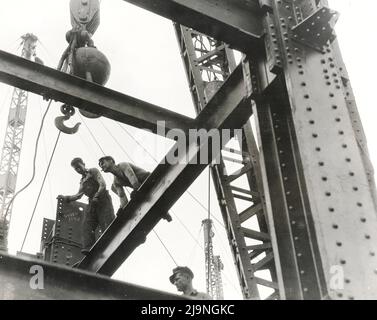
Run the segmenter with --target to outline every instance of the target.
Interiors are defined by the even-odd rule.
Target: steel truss
[[[271,241],[280,299],[376,299],[377,249],[377,217],[374,202],[374,187],[364,139],[350,88],[338,48],[333,40],[331,19],[336,15],[322,1],[264,0],[257,1],[209,0],[128,0],[130,2],[227,43],[245,54],[242,64],[234,70],[192,124],[194,128],[241,128],[254,112],[260,150],[255,159],[259,160],[269,231],[262,239]],[[121,215],[113,223],[97,242],[92,251],[80,266],[87,270],[110,275],[131,253],[184,191],[204,169],[205,165],[171,165],[160,163],[142,187],[142,197],[132,200]],[[207,139],[199,147],[189,144],[185,147],[194,156],[207,144]],[[343,276],[344,282],[341,287],[333,278]],[[236,236],[241,237],[239,230],[234,230]],[[304,37],[300,31],[309,30]],[[316,46],[310,45],[314,37]],[[175,147],[168,154],[174,155]],[[132,219],[125,219],[128,214]]]
[[[218,300],[224,300],[223,291],[221,272],[223,269],[223,265],[221,261],[220,256],[215,256],[213,252],[213,246],[212,237],[214,236],[214,232],[212,230],[212,223],[213,223],[211,219],[206,219],[202,221],[204,240],[205,267],[206,273],[206,291],[213,299]]]
[[[242,139],[237,140],[238,149],[224,148],[220,163],[210,167],[228,237],[243,295],[245,299],[260,299],[258,285],[264,286],[270,289],[265,291],[271,291],[268,297],[272,299],[277,296],[277,283],[271,280],[271,275],[276,279],[274,270],[272,248],[265,217],[265,206],[263,198],[263,191],[260,172],[258,151],[250,123],[246,123],[242,131]],[[236,64],[232,50],[225,44],[189,28],[175,24],[175,28],[182,58],[185,68],[195,108],[197,115],[201,112],[218,88],[234,69]],[[235,172],[229,173],[226,164],[238,163],[239,169]],[[256,272],[264,270],[269,269],[260,276],[256,276]],[[247,207],[242,210],[242,202],[247,202]],[[246,178],[246,183],[242,184],[242,179]],[[251,224],[252,219],[257,219]],[[241,187],[237,186],[241,182]]]
[[[13,206],[12,201],[16,191],[17,176],[19,167],[26,116],[28,103],[28,92],[18,88],[14,88],[10,106],[4,142],[0,160],[0,250],[4,251],[8,251],[8,236]],[[23,41],[23,47],[21,55],[22,58],[30,60],[36,55],[35,51],[36,47],[37,37],[31,34],[27,34],[22,37]]]

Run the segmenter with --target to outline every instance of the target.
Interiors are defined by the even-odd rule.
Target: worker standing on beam
[[[175,285],[178,291],[183,292],[183,295],[191,297],[196,299],[207,300],[212,300],[211,296],[203,292],[199,292],[193,288],[192,280],[194,276],[193,272],[187,267],[179,266],[173,269],[173,274],[169,278],[170,282]]]
[[[95,231],[98,225],[103,233],[115,217],[111,198],[108,191],[106,189],[106,184],[99,170],[95,168],[86,169],[85,164],[81,158],[75,158],[70,162],[73,169],[82,176],[78,193],[71,196],[65,196],[59,195],[58,198],[68,202],[79,200],[84,195],[88,196],[89,204],[85,212],[82,227],[82,242],[83,246],[82,253],[87,255],[91,247],[95,242]]]
[[[113,192],[119,196],[120,200],[120,209],[123,209],[128,203],[128,199],[126,194],[123,187],[129,187],[133,189],[130,195],[131,198],[135,198],[140,187],[150,174],[151,173],[131,163],[127,162],[123,162],[116,164],[114,159],[110,156],[105,156],[99,159],[99,165],[104,172],[108,172],[114,174],[114,180],[111,188]],[[170,222],[172,219],[169,213],[167,213],[162,217]]]

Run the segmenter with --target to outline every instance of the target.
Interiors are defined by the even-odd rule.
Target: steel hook
[[[72,127],[68,127],[63,123],[71,118],[70,117],[69,115],[65,115],[63,116],[59,116],[55,118],[55,126],[62,132],[68,134],[74,134],[78,131],[79,127],[81,124],[80,122],[76,124]]]
[[[63,116],[59,116],[55,118],[55,126],[62,132],[68,134],[74,134],[78,131],[79,127],[81,124],[80,122],[75,125],[72,127],[68,127],[63,123],[68,120],[75,114],[75,112],[74,108],[68,105],[65,104],[61,106],[61,111],[64,115]]]

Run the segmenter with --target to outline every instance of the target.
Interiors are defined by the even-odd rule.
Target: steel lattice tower
[[[215,270],[216,282],[216,288],[217,300],[224,300],[223,286],[222,281],[221,272],[224,268],[224,266],[219,255],[215,256],[214,257]]]
[[[28,101],[28,92],[17,88],[14,88],[9,111],[7,125],[1,157],[0,168],[0,250],[7,251],[8,247],[7,241],[12,209],[10,202],[14,195],[16,186],[18,168],[19,166],[22,143],[25,124]],[[22,52],[21,56],[26,59],[30,60],[35,56],[36,44],[38,38],[34,35],[29,33],[22,36]],[[9,203],[10,205],[8,210]]]
[[[204,247],[205,253],[206,275],[206,285],[207,293],[216,300],[223,300],[223,290],[221,274],[221,270],[223,269],[223,265],[221,261],[220,256],[214,256],[213,251],[213,246],[212,239],[214,235],[212,228],[212,219],[206,219],[202,221],[204,233]]]
[[[211,166],[211,172],[224,223],[227,230],[229,242],[239,277],[240,286],[245,299],[261,299],[260,288],[267,294],[267,299],[276,299],[279,295],[272,250],[266,218],[266,209],[264,199],[258,147],[249,120],[242,129],[242,137],[230,147],[224,147],[221,153],[221,163]],[[232,50],[225,44],[190,28],[175,23],[175,28],[181,54],[184,64],[195,109],[198,115],[205,108],[208,102],[222,84],[236,68],[236,62]],[[234,164],[238,164],[235,172]]]

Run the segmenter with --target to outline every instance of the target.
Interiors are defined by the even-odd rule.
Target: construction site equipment
[[[0,250],[4,251],[8,251],[8,236],[13,206],[12,199],[16,192],[17,175],[20,162],[24,130],[25,126],[28,103],[28,91],[14,88],[9,110],[7,124],[0,162]],[[36,46],[38,39],[35,35],[29,33],[22,36],[22,52],[21,57],[30,60],[35,60],[36,56]],[[42,60],[38,59],[39,63]]]

